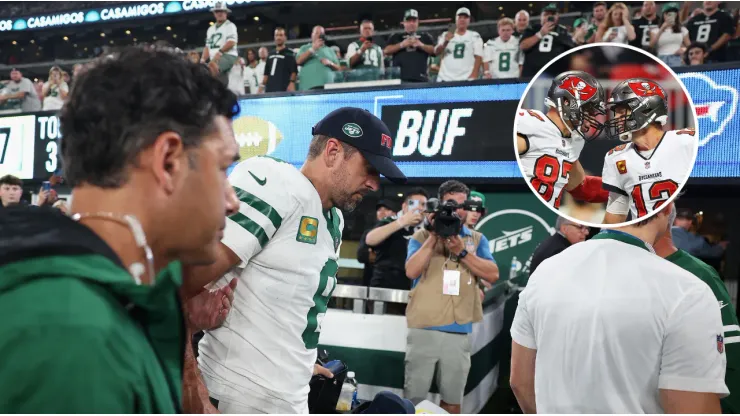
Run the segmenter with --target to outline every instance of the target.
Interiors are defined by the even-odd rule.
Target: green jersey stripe
[[[241,213],[237,213],[229,217],[229,218],[234,221],[238,224],[244,229],[249,232],[256,237],[259,243],[262,248],[269,242],[269,238],[263,228],[258,224],[243,214]]]
[[[234,189],[239,200],[245,203],[258,211],[267,217],[272,223],[276,232],[282,222],[282,218],[277,211],[277,210],[261,199],[250,193],[235,186]]]

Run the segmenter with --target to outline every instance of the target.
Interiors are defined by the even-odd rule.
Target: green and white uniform
[[[489,63],[489,70],[493,78],[497,79],[514,78],[518,78],[520,74],[520,65],[522,65],[525,57],[519,47],[519,39],[513,36],[509,40],[505,42],[499,37],[489,40],[484,46],[483,61]]]
[[[372,46],[362,53],[362,57],[357,65],[351,68],[354,70],[352,74],[348,74],[351,81],[372,80],[378,80],[384,68],[383,49],[376,44]],[[362,44],[359,40],[349,44],[345,58],[349,66],[350,59],[361,51]]]
[[[727,363],[725,377],[725,383],[731,394],[727,397],[721,399],[722,413],[730,413],[735,414],[740,413],[740,325],[734,308],[727,290],[716,270],[699,259],[682,250],[678,251],[665,258],[670,262],[697,276],[710,287],[719,304],[721,313],[724,333],[724,346]]]
[[[208,49],[211,60],[215,55],[228,41],[232,40],[238,44],[238,35],[236,25],[227,19],[221,24],[215,24],[209,27],[207,31],[206,42],[206,46]],[[229,71],[238,57],[236,45],[224,53],[219,63],[219,69],[224,73]]]
[[[483,57],[483,42],[479,33],[468,29],[463,35],[456,33],[450,41],[445,49],[443,57],[440,64],[440,70],[437,79],[439,81],[463,81],[469,79],[474,69],[476,56]],[[438,38],[438,45],[443,45],[445,41],[444,33]]]
[[[255,157],[239,163],[228,178],[241,202],[238,214],[228,217],[223,242],[244,262],[218,282],[224,284],[236,275],[239,280],[232,308],[222,327],[207,332],[200,344],[199,365],[210,395],[219,400],[234,404],[239,413],[308,413],[309,384],[317,354],[317,346],[323,317],[335,286],[343,221],[340,211],[334,208],[324,212],[318,192],[307,178],[290,164],[267,157]]]

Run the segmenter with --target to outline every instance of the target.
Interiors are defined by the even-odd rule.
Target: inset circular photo
[[[676,197],[690,176],[698,150],[697,119],[692,100],[677,75],[659,59],[637,48],[628,45],[602,43],[578,47],[560,55],[539,71],[527,87],[518,107],[514,125],[514,148],[521,172],[532,192],[552,210],[572,221],[592,227],[613,228],[636,223],[649,217]]]

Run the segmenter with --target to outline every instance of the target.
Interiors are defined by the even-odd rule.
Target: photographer
[[[408,240],[414,232],[414,228],[422,222],[428,196],[427,192],[421,188],[415,188],[406,194],[402,207],[401,215],[397,218],[393,216],[380,219],[373,229],[365,237],[364,243],[376,252],[376,259],[370,286],[375,287],[409,290],[410,285],[405,272],[405,263]]]
[[[459,413],[470,365],[472,323],[482,320],[482,303],[479,293],[478,278],[493,283],[499,278],[499,271],[489,250],[488,241],[482,234],[464,227],[466,201],[469,195],[468,186],[453,180],[441,184],[438,193],[442,204],[430,199],[427,204],[428,214],[424,229],[416,232],[409,242],[406,274],[413,282],[406,314],[409,328],[405,361],[405,397],[410,399],[426,397],[437,365],[437,383],[441,397],[441,407],[450,413]]]

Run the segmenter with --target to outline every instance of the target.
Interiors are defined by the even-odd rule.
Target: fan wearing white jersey
[[[484,78],[491,79],[519,78],[524,57],[523,53],[519,47],[519,38],[513,35],[515,28],[513,19],[508,18],[502,18],[497,23],[498,37],[490,40],[484,45],[483,61],[484,71]]]
[[[223,1],[217,1],[210,10],[214,15],[217,23],[210,26],[207,31],[206,44],[201,57],[201,63],[208,62],[209,68],[214,76],[221,74],[225,74],[229,72],[238,58],[238,54],[236,46],[238,42],[238,35],[236,25],[227,19],[228,15],[231,11]],[[226,78],[222,76],[225,82],[229,82]]]
[[[720,307],[709,285],[689,272],[657,256],[652,245],[668,232],[675,217],[675,206],[671,202],[653,216],[633,225],[614,230],[605,230],[590,240],[572,246],[543,262],[530,277],[527,286],[521,294],[511,328],[512,346],[510,385],[524,413],[564,414],[721,413],[720,399],[730,393],[724,381],[727,364]]]
[[[236,166],[229,178],[241,202],[238,213],[228,218],[218,260],[211,266],[183,271],[192,280],[183,289],[186,298],[201,290],[203,286],[227,274],[217,285],[237,276],[239,283],[234,292],[232,308],[222,327],[206,332],[199,345],[199,367],[212,401],[222,413],[308,413],[309,381],[314,373],[327,370],[315,365],[321,324],[328,302],[335,287],[343,222],[339,209],[351,212],[367,192],[378,190],[380,173],[393,181],[404,182],[405,177],[391,160],[392,140],[388,129],[383,122],[365,110],[346,107],[331,112],[315,126],[307,160],[300,170],[287,163],[266,157],[251,158]]]
[[[567,71],[554,78],[545,101],[549,108],[546,114],[536,110],[518,110],[516,123],[517,147],[520,159],[520,167],[525,178],[544,202],[555,208],[559,207],[565,189],[576,199],[591,202],[607,202],[608,192],[603,191],[600,177],[586,176],[578,159],[585,143],[597,137],[604,127],[595,117],[604,113],[604,90],[595,78],[582,71]]]
[[[435,49],[435,54],[442,57],[440,63],[440,70],[437,77],[438,81],[461,81],[478,79],[483,55],[483,40],[479,33],[468,29],[470,22],[470,9],[463,7],[456,11],[456,22],[454,31],[449,30],[439,37],[438,43]]]
[[[649,79],[635,78],[622,81],[613,91],[608,104],[616,116],[607,123],[608,135],[629,143],[618,146],[607,153],[603,167],[602,178],[603,188],[610,192],[604,223],[611,224],[626,222],[628,212],[634,220],[648,215],[665,203],[687,179],[692,168],[697,146],[697,138],[693,129],[662,131],[668,116],[665,91],[657,83]]]

